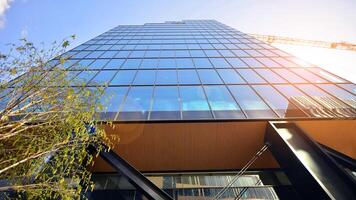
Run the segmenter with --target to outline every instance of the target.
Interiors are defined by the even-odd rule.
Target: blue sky
[[[52,0],[0,0],[0,52],[6,49],[5,43],[14,42],[25,35],[30,41],[50,43],[75,33],[78,37],[73,45],[77,45],[86,41],[103,32],[120,24],[142,24],[148,22],[161,22],[170,20],[193,19],[214,19],[247,33],[269,34],[320,40],[356,42],[356,0],[301,0],[297,1],[275,0],[165,0],[64,0],[58,1]],[[356,83],[356,52],[352,52],[304,47],[298,47],[286,45],[277,45],[281,48],[329,70]]]

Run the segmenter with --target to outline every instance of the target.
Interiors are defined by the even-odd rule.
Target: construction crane
[[[285,44],[300,45],[325,48],[338,49],[345,50],[356,51],[356,44],[345,42],[332,42],[322,41],[310,40],[302,39],[287,37],[270,35],[252,34],[247,34],[254,37],[259,40],[270,43],[278,43]]]

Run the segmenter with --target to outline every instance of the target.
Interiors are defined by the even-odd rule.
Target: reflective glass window
[[[100,58],[112,58],[116,55],[117,51],[105,51],[104,53],[100,55]]]
[[[326,72],[326,71],[319,68],[308,68],[308,70],[309,70],[325,79],[331,82],[340,83],[341,83],[348,82],[328,72]]]
[[[240,106],[242,110],[244,110],[248,118],[272,118],[276,117],[276,115],[256,93],[247,85],[236,85],[232,86],[228,86],[235,99]]]
[[[318,86],[330,94],[337,97],[351,106],[355,108],[356,108],[356,96],[333,84],[318,84]]]
[[[260,57],[264,55],[259,52],[255,50],[251,49],[246,49],[248,50],[245,50],[250,56],[255,57]]]
[[[96,60],[92,63],[89,65],[88,69],[102,69],[109,61],[109,59],[98,59]]]
[[[196,68],[211,68],[213,67],[209,60],[210,59],[204,58],[194,58],[193,60]]]
[[[299,67],[298,65],[284,58],[278,57],[274,57],[276,58],[272,58],[273,60],[277,62],[281,65],[285,67]]]
[[[156,84],[177,84],[177,74],[176,70],[157,70],[156,80]]]
[[[71,69],[85,69],[89,68],[89,65],[95,60],[93,59],[81,59],[80,61],[71,67]]]
[[[277,114],[281,117],[293,117],[300,115],[299,112],[296,116],[295,111],[297,108],[283,96],[276,90],[272,87],[268,85],[254,85],[253,87],[264,100],[266,102],[267,102],[270,107],[274,109]]]
[[[119,51],[115,56],[115,58],[127,58],[131,52],[132,51]]]
[[[141,61],[141,59],[127,59],[123,65],[122,65],[121,69],[138,69],[140,65]]]
[[[215,68],[231,68],[231,67],[224,58],[209,58],[211,62]]]
[[[147,86],[141,86],[139,87],[131,87],[123,104],[120,113],[119,118],[124,119],[147,119],[148,115],[148,112],[150,108],[153,89],[153,87]]]
[[[156,51],[152,50],[153,51],[146,51],[145,56],[146,58],[150,57],[151,58],[158,58],[160,55],[160,51]]]
[[[338,86],[339,86],[350,92],[355,95],[356,95],[356,85],[354,84],[338,84]]]
[[[210,110],[203,90],[201,86],[180,86],[179,88],[182,104],[182,111],[208,111]]]
[[[99,72],[90,82],[91,85],[97,85],[95,84],[102,85],[108,85],[113,77],[117,71],[112,70],[108,71],[104,70],[106,71],[99,71]]]
[[[178,78],[179,84],[200,84],[200,81],[198,76],[196,70],[178,70]]]
[[[102,104],[103,108],[103,112],[107,112],[108,113],[112,112],[117,113],[122,102],[128,89],[127,87],[109,87],[105,89],[104,93],[101,97],[100,102]],[[115,114],[111,114],[111,118],[115,117]]]
[[[180,108],[178,91],[178,87],[176,86],[157,86],[154,88],[153,103],[150,118],[151,119],[180,119]]]
[[[145,54],[145,51],[132,51],[130,55],[129,54],[129,58],[143,58]]]
[[[175,52],[175,56],[176,58],[185,57],[190,57],[190,54],[188,50],[176,50]]]
[[[244,116],[233,98],[230,93],[225,86],[204,86],[205,91],[211,108],[213,111],[215,117],[218,118],[244,118]]]
[[[160,59],[159,61],[158,68],[176,68],[176,66],[175,59]]]
[[[195,68],[194,64],[192,60],[193,59],[189,59],[179,58],[180,59],[176,59],[176,62],[177,68]]]
[[[201,50],[190,50],[191,57],[206,57],[205,53]]]
[[[81,83],[87,84],[86,83],[91,80],[98,71],[82,71],[75,79]]]
[[[91,53],[86,56],[86,58],[98,58],[106,51],[92,51]]]
[[[274,73],[275,72],[291,83],[305,83],[308,81],[306,81],[294,73],[288,70],[288,69],[280,68],[273,69]]]
[[[158,65],[158,61],[160,60],[157,59],[142,59],[142,61],[140,67],[142,69],[156,69]]]
[[[112,59],[105,65],[104,69],[119,69],[124,62],[126,60],[122,59]]]
[[[267,58],[257,58],[258,61],[262,63],[267,67],[273,68],[280,67],[282,67],[277,63],[272,60],[273,59]]]
[[[204,84],[221,84],[223,83],[220,78],[218,74],[215,70],[211,69],[199,69],[201,70],[197,70],[201,81]]]
[[[256,68],[259,67],[265,67],[264,65],[259,62],[254,58],[240,58],[251,67],[255,68],[256,66]]]
[[[270,70],[268,69],[255,69],[256,72],[260,75],[266,80],[271,83],[286,83],[286,81],[282,78]]]
[[[242,59],[236,58],[227,58],[227,60],[233,68],[248,68],[248,65],[241,60]]]
[[[142,70],[137,72],[135,79],[133,83],[135,85],[153,85],[155,81],[156,74],[156,70]]]
[[[257,73],[250,69],[236,69],[241,76],[249,83],[266,83]]]
[[[311,82],[312,83],[326,83],[327,81],[323,79],[322,78],[317,76],[303,68],[293,68],[289,69],[291,70],[297,74],[298,75]]]
[[[115,76],[111,82],[110,85],[130,85],[132,82],[135,76],[136,72],[136,70],[120,70]]]
[[[235,57],[235,55],[229,50],[218,50],[220,54],[224,56],[225,57]]]
[[[221,55],[217,52],[219,51],[213,50],[204,50],[205,54],[209,57],[221,57]]]
[[[160,56],[160,57],[164,58],[167,57],[174,58],[175,56],[175,51],[173,50],[162,50]]]
[[[243,50],[230,50],[238,57],[249,57],[249,55]]]
[[[241,78],[241,77],[235,70],[231,69],[217,69],[218,72],[220,76],[226,84],[241,84],[246,82]]]

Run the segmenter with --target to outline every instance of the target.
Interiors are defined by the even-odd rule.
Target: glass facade
[[[329,109],[340,108],[347,110],[346,114],[338,112],[338,117],[346,117],[355,116],[355,84],[334,75],[318,67],[296,58],[291,55],[232,28],[213,20],[187,20],[179,22],[151,23],[140,25],[124,25],[118,26],[88,41],[64,54],[68,59],[64,66],[69,72],[69,76],[84,83],[88,86],[106,86],[106,93],[113,93],[112,98],[103,104],[108,109],[102,116],[106,119],[123,121],[132,120],[144,121],[149,120],[191,120],[284,118],[307,117],[329,117],[333,115],[314,114],[317,112],[308,112],[308,109]],[[329,97],[335,103],[326,106]],[[305,99],[313,103],[314,108],[305,103]]]

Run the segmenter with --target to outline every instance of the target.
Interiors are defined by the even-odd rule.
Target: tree
[[[64,70],[67,62],[66,53],[62,54],[75,37],[75,35],[58,43],[54,42],[49,50],[45,50],[45,47],[38,48],[32,43],[22,38],[19,45],[12,44],[9,53],[0,55],[0,198],[33,198],[76,199],[81,197],[85,190],[92,189],[91,174],[87,169],[88,165],[92,164],[93,156],[87,150],[88,145],[97,145],[103,142],[108,143],[107,137],[104,131],[96,126],[96,114],[101,107],[98,100],[104,89],[97,87],[89,88],[79,81],[71,80],[71,76],[68,71]],[[97,149],[99,153],[103,149]]]

